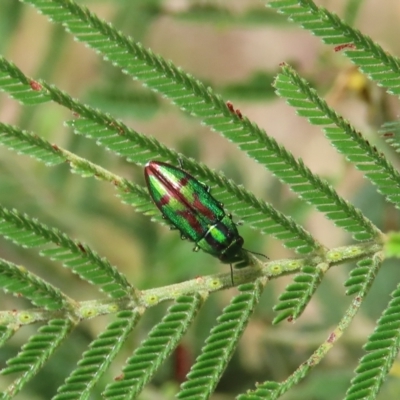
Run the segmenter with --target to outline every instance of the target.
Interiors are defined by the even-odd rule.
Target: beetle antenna
[[[262,256],[267,259],[271,259],[269,257],[261,253],[256,252],[248,250],[249,249],[244,249],[244,248],[242,249],[252,254]]]
[[[233,271],[232,263],[231,265],[230,263],[231,275],[232,286],[234,286]]]

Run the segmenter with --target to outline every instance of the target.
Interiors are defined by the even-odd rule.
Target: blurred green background
[[[398,230],[398,214],[357,171],[332,149],[318,128],[310,125],[274,94],[271,84],[281,62],[291,63],[336,110],[347,118],[398,165],[395,155],[379,141],[377,130],[382,123],[396,117],[399,104],[359,74],[342,55],[268,9],[258,0],[212,1],[87,0],[79,2],[121,30],[209,85],[308,165],[312,170],[331,182],[342,196],[356,204],[383,231]],[[163,143],[224,173],[299,222],[324,244],[333,247],[351,243],[349,237],[321,215],[297,199],[289,190],[231,144],[170,104],[133,81],[30,7],[15,0],[0,0],[0,53],[33,79],[43,79],[85,102],[117,117],[139,132],[155,137]],[[71,174],[67,166],[50,168],[0,147],[0,200],[2,205],[28,214],[88,244],[123,272],[134,286],[142,290],[228,269],[208,254],[192,252],[193,244],[181,241],[178,234],[156,224],[119,201],[111,185]],[[228,399],[264,380],[283,380],[301,364],[329,334],[350,302],[342,285],[350,266],[336,267],[329,273],[302,317],[295,324],[287,322],[271,327],[274,302],[291,279],[287,277],[270,283],[213,398]],[[292,393],[285,394],[284,399],[337,399],[343,397],[362,352],[361,347],[388,301],[399,275],[395,263],[386,262],[365,304],[349,330],[317,369]],[[107,152],[90,140],[75,135],[62,124],[73,117],[68,110],[48,103],[33,107],[24,107],[0,93],[0,120],[32,131],[48,140],[137,183],[144,184],[143,170]],[[233,289],[211,296],[176,353],[142,394],[141,399],[170,399],[188,368],[195,358],[221,310],[237,291]],[[50,399],[72,369],[92,339],[113,319],[111,315],[82,323],[49,362],[16,399]],[[395,55],[400,54],[398,37],[400,6],[397,0],[386,0],[384,8],[378,0],[353,1],[327,0],[315,2],[338,13]],[[77,301],[100,298],[99,292],[59,265],[38,256],[36,251],[21,249],[0,238],[0,257],[22,265],[63,290]],[[124,361],[162,315],[167,305],[163,304],[148,311],[92,398],[98,399],[105,383],[119,375]],[[262,236],[244,225],[239,228],[249,249],[267,254],[272,259],[294,257],[278,241]],[[0,368],[39,327],[30,326],[20,330],[0,352]],[[400,391],[399,366],[397,362],[379,398],[396,400]],[[28,302],[0,293],[1,310],[30,307]],[[9,384],[12,377],[0,377],[0,389]]]

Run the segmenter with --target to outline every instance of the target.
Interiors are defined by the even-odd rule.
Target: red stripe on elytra
[[[199,211],[200,214],[211,220],[214,220],[215,218],[215,213],[208,207],[204,206],[204,205],[199,199],[197,194],[195,194],[194,197],[195,199],[193,205],[194,208]]]
[[[186,197],[182,196],[180,199],[184,201],[184,202],[187,206],[191,206],[203,216],[211,220],[215,220],[215,215],[213,211],[208,207],[203,204],[199,199],[197,193],[193,193],[194,201],[190,203],[187,201]],[[186,186],[189,182],[190,179],[194,179],[195,178],[190,178],[186,176],[184,176],[179,180],[179,184],[182,188]]]
[[[213,222],[216,220],[215,212],[209,208],[202,203],[196,193],[193,194],[194,200],[193,202],[188,201],[188,200],[181,192],[169,187],[164,187],[167,191],[158,201],[160,207],[168,205],[171,199],[171,198],[175,198],[185,206],[190,211],[180,210],[175,212],[186,219],[187,219],[191,227],[197,231],[200,229],[201,231],[201,226],[197,229],[198,222],[195,214],[199,214],[203,217],[208,219]]]
[[[183,177],[179,180],[179,185],[182,187],[186,186],[188,184],[189,180],[189,178],[185,176]]]
[[[170,200],[171,196],[168,194],[166,194],[162,196],[158,202],[161,207],[162,207],[168,204]]]
[[[177,214],[181,216],[188,222],[192,229],[194,229],[198,234],[202,234],[204,233],[204,229],[194,214],[189,210],[184,210],[182,211],[177,211]]]

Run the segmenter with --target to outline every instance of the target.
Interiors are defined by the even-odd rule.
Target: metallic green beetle
[[[145,177],[148,189],[151,197],[157,207],[168,221],[181,232],[182,236],[196,243],[195,252],[199,249],[219,258],[223,263],[233,263],[246,260],[246,253],[243,249],[244,240],[239,234],[236,224],[232,220],[231,215],[226,214],[221,204],[211,195],[208,187],[183,170],[163,162],[151,161],[145,165]]]

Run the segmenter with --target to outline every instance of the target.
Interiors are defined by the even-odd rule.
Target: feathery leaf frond
[[[345,400],[360,400],[368,398],[375,399],[382,385],[400,350],[400,284],[392,294],[392,299],[378,322],[373,334],[369,337],[367,342],[363,348],[368,352],[361,360],[355,372],[357,375],[351,380],[351,385],[346,394]]]
[[[51,100],[45,92],[41,90],[41,86],[39,83],[29,79],[12,63],[0,56],[0,90],[8,93],[13,98],[19,101],[23,104],[32,105],[50,101]]]
[[[285,319],[296,320],[302,313],[321,282],[328,267],[327,263],[322,263],[316,266],[306,266],[302,268],[301,273],[294,278],[294,282],[286,287],[284,292],[279,297],[279,303],[274,307],[274,311],[281,311],[273,320],[273,324],[276,324]]]
[[[72,172],[80,175],[85,178],[90,177],[94,177],[101,180],[112,183],[126,203],[132,205],[138,211],[151,216],[160,223],[166,223],[160,215],[158,210],[151,201],[150,197],[146,188],[135,184],[108,171],[103,168],[84,159],[56,145],[52,145],[47,141],[30,132],[24,131],[14,126],[2,123],[0,123],[0,143],[5,145],[21,154],[29,156],[45,163],[49,166],[54,166],[64,162],[70,167]]]
[[[52,310],[59,309],[65,307],[69,307],[70,300],[59,290],[43,280],[28,271],[24,268],[7,261],[0,258],[0,287],[2,287],[5,292],[9,292],[15,295],[21,295],[26,298],[39,307],[44,307],[45,309]]]
[[[357,240],[369,240],[373,238],[379,238],[381,233],[361,212],[348,202],[338,196],[334,190],[326,183],[320,181],[321,188],[326,195],[324,197],[320,193],[316,193],[310,185],[305,185],[300,188],[299,195],[315,206],[320,211],[326,213],[327,218],[332,220],[336,225],[341,227],[353,234],[353,238]],[[302,109],[306,108],[306,111],[300,114],[305,114],[312,123],[319,124],[333,124],[324,111],[316,110],[314,105],[299,89],[299,84],[294,85],[286,75],[280,74],[275,82],[275,86],[279,95],[289,99],[290,104]],[[350,140],[339,128],[331,128],[326,128],[327,135],[342,152],[346,152],[350,159],[357,161],[360,168],[366,161],[370,161],[369,165],[378,158],[375,156],[372,160],[367,157],[362,158],[356,146],[351,140],[357,136],[356,132]],[[378,182],[382,191],[386,191],[388,182],[380,175],[376,173],[377,168],[373,164],[370,168],[373,172],[369,175],[374,178],[374,182]],[[339,123],[340,118],[326,106],[326,111],[331,111],[332,116],[336,116],[335,120]],[[319,101],[322,105],[322,100],[313,92],[314,97],[313,101]],[[392,175],[396,175],[396,172],[388,164],[388,169]],[[288,74],[292,71],[287,67],[283,72]],[[301,89],[304,90],[308,86],[303,82]],[[295,192],[297,186],[291,187]],[[362,138],[356,142],[364,142]],[[379,172],[383,169],[379,164]],[[389,162],[384,162],[385,167]],[[346,139],[349,143],[343,143]],[[312,107],[311,111],[307,110]],[[311,90],[307,91],[311,94]],[[365,144],[366,147],[370,146]]]
[[[335,330],[330,333],[328,337],[313,353],[306,362],[302,363],[293,374],[288,377],[285,381],[279,383],[271,381],[267,381],[256,385],[256,389],[245,394],[238,396],[238,400],[254,400],[277,399],[306,377],[311,369],[315,368],[333,346],[336,341],[340,338],[353,320],[369,290],[382,264],[381,254],[368,259],[371,271],[360,287],[360,289],[349,308],[339,322]]]
[[[188,380],[181,385],[181,390],[176,397],[179,399],[208,399],[210,395],[215,388],[233,353],[255,307],[258,303],[266,282],[267,281],[259,279],[253,283],[239,286],[240,294],[232,299],[230,304],[223,311],[222,315],[217,319],[217,323],[211,331],[202,350],[202,354],[198,356],[195,363],[187,376]]]
[[[400,152],[400,121],[396,119],[396,121],[387,122],[383,125],[379,131],[380,136],[398,153]]]
[[[224,205],[228,209],[233,211],[248,224],[264,233],[269,234],[283,241],[286,247],[296,248],[298,252],[306,253],[320,246],[309,233],[291,219],[280,213],[267,203],[257,198],[243,187],[236,185],[233,181],[226,178],[223,174],[214,172],[203,164],[195,162],[170,150],[152,138],[148,138],[136,133],[125,127],[123,133],[101,125],[97,121],[81,118],[80,119],[68,122],[77,133],[96,140],[100,144],[122,156],[127,157],[128,161],[143,162],[152,158],[174,160],[175,162],[179,159],[183,166],[197,177],[213,186],[213,193]],[[121,196],[125,202],[130,203],[127,198],[129,194]]]
[[[185,158],[160,143],[153,138],[149,138],[129,128],[124,124],[101,112],[78,102],[63,92],[52,86],[42,83],[42,89],[56,102],[79,114],[80,118],[68,123],[74,128],[75,132],[94,139],[100,144],[131,161],[142,165],[150,159],[161,159],[175,161],[182,160],[187,168],[201,179],[209,181],[211,185],[216,185],[215,194],[225,205],[251,226],[275,237],[283,241],[286,247],[293,248],[300,253],[308,253],[321,247],[310,234],[290,218],[279,212],[266,202],[258,199],[251,193],[243,188],[236,185],[221,174],[217,175],[204,165],[200,166],[196,163]],[[58,147],[35,140],[35,134],[32,138],[15,128],[4,125],[3,132],[11,137],[3,139],[4,144],[11,143],[11,148],[34,157],[40,155],[49,159],[60,154]],[[145,213],[154,214],[155,207],[149,201],[149,197],[146,190],[134,190],[139,199],[129,193],[129,183],[125,180],[121,198],[127,203],[135,206],[137,210]],[[97,175],[89,169],[87,162],[76,162],[71,163],[75,171],[84,176]],[[5,60],[0,65],[6,72],[11,69]],[[49,146],[55,148],[46,155]],[[16,77],[23,75],[21,71],[17,71]],[[16,69],[15,65],[12,70]]]
[[[1,324],[0,327],[0,347],[1,347],[12,337],[15,332],[15,329],[10,327],[4,326],[6,325]]]
[[[367,258],[362,260],[357,263],[357,267],[351,270],[349,279],[345,283],[345,287],[347,288],[346,295],[352,295],[361,291],[367,282],[372,282],[375,276],[379,269],[373,267],[375,263],[371,258]]]
[[[287,318],[291,320],[297,319],[302,313],[321,282],[325,274],[332,265],[340,260],[342,263],[346,260],[351,261],[357,261],[358,268],[352,269],[349,280],[344,285],[349,288],[345,294],[349,295],[366,290],[365,285],[372,282],[377,272],[377,268],[373,268],[375,262],[370,258],[382,250],[382,245],[373,242],[364,244],[364,251],[360,252],[361,248],[347,246],[341,249],[339,248],[328,251],[324,257],[325,261],[317,260],[313,263],[308,264],[306,259],[300,273],[294,278],[294,283],[288,285],[285,290],[279,298],[279,303],[274,307],[274,311],[282,311],[273,319],[273,324],[276,324]]]
[[[56,245],[50,248],[42,250],[40,254],[54,260],[60,261],[67,267],[89,282],[98,285],[105,293],[114,298],[126,296],[131,292],[130,286],[125,277],[104,258],[102,258],[96,253],[91,250],[88,246],[73,240],[63,233],[56,229],[50,229],[45,225],[25,215],[20,214],[16,211],[10,211],[3,207],[0,207],[0,233],[6,238],[21,246],[30,248],[51,244]]]
[[[244,394],[242,394],[238,396],[238,400],[270,400],[275,399],[279,397],[280,396],[276,394],[278,389],[282,386],[278,383],[273,381],[268,381],[259,386],[255,392],[251,392]]]
[[[192,77],[131,40],[126,38],[85,8],[79,6],[72,1],[65,3],[58,0],[53,1],[43,0],[23,0],[30,3],[52,19],[59,21],[81,41],[92,47],[113,63],[154,90],[163,94],[183,109],[194,115],[202,118],[203,122],[235,143],[252,157],[267,168],[282,181],[289,184],[294,191],[312,204],[328,204],[330,219],[335,220],[337,224],[352,232],[357,240],[368,240],[376,234],[372,226],[363,217],[361,213],[354,209],[325,182],[315,175],[300,161],[296,161],[294,157],[261,129],[245,117],[240,117],[231,111],[222,99]]]
[[[105,398],[111,400],[124,400],[135,399],[143,388],[146,383],[148,383],[160,366],[176,347],[179,342],[193,321],[204,300],[198,293],[192,297],[186,296],[182,296],[177,299],[175,304],[170,307],[165,317],[149,332],[148,336],[135,351],[132,357],[128,359],[126,365],[122,371],[122,379],[112,383],[107,386],[104,393]]]
[[[400,59],[389,54],[369,37],[363,34],[358,30],[348,25],[335,14],[322,7],[318,7],[312,0],[273,0],[268,2],[269,6],[276,9],[281,13],[287,15],[289,19],[297,23],[305,29],[309,30],[315,35],[321,38],[324,43],[333,45],[350,44],[349,48],[344,49],[343,53],[367,75],[372,80],[376,82],[381,86],[387,88],[389,93],[400,95]]]
[[[307,252],[320,246],[303,228],[265,202],[256,198],[253,194],[229,180],[224,175],[215,173],[203,164],[198,164],[182,156],[181,160],[191,170],[195,170],[198,177],[218,185],[214,193],[223,203],[228,208],[235,208],[241,206],[237,213],[241,217],[249,224],[265,233],[270,234],[283,241],[288,248],[297,248],[299,252]],[[42,139],[38,140],[36,135],[19,129],[10,125],[0,123],[0,142],[23,154],[31,156],[52,165],[62,162],[67,162],[73,172],[77,173],[84,177],[92,176],[112,183],[118,191],[121,199],[126,203],[134,206],[136,210],[152,217],[159,222],[166,224],[150,199],[147,189],[112,174],[102,168]],[[99,141],[109,149],[114,150],[117,154],[125,156],[141,146],[142,150],[148,153],[153,147],[155,153],[164,158],[178,158],[178,154],[170,150],[152,138],[148,138],[133,131],[125,132],[122,139],[119,135],[114,136],[114,132],[104,128],[101,124],[83,119],[79,119],[70,123],[76,128],[76,132]],[[260,212],[269,216],[260,220]],[[100,117],[101,113],[92,110]],[[151,156],[145,153],[147,157]]]
[[[49,321],[48,324],[40,328],[37,334],[31,336],[28,342],[23,346],[21,351],[14,357],[7,361],[7,366],[0,371],[0,374],[5,375],[19,372],[23,374],[13,382],[3,393],[3,399],[10,399],[16,395],[21,389],[40,369],[67,336],[73,327],[73,323],[69,320],[54,319]]]
[[[277,77],[275,84],[278,94],[286,99],[291,106],[295,107],[298,114],[307,118],[311,124],[317,125],[321,126],[327,137],[332,143],[339,153],[343,154],[347,160],[354,164],[357,169],[363,172],[364,176],[372,182],[382,194],[398,208],[400,207],[400,176],[399,172],[395,170],[391,163],[354,128],[331,108],[327,104],[324,100],[320,98],[315,90],[311,88],[305,80],[299,77],[297,73],[289,66],[284,66],[281,73]]]
[[[64,384],[59,388],[54,400],[76,400],[85,398],[90,395],[90,391],[99,380],[120,351],[128,336],[136,325],[140,318],[140,313],[136,311],[126,310],[118,313],[116,317],[116,321],[112,322],[90,345],[90,348],[83,355],[82,359],[78,362],[78,366],[66,380]]]
[[[62,25],[80,41],[151,90],[162,95],[186,113],[199,118],[210,128],[224,136],[290,187],[292,191],[362,243],[337,249],[327,249],[299,224],[224,176],[191,159],[184,157],[152,138],[135,131],[111,116],[78,101],[50,84],[27,77],[17,66],[0,56],[0,89],[24,105],[39,104],[52,101],[71,111],[75,119],[67,123],[74,131],[140,166],[152,159],[178,164],[212,188],[214,196],[229,210],[251,226],[280,240],[303,256],[296,259],[278,260],[238,270],[235,274],[235,283],[249,282],[238,287],[239,293],[218,319],[177,398],[197,400],[210,398],[233,354],[269,279],[300,272],[281,296],[275,310],[280,312],[273,322],[298,318],[310,300],[329,268],[347,261],[358,262],[346,283],[347,294],[355,295],[346,313],[321,345],[285,381],[256,383],[254,390],[238,396],[242,400],[277,399],[303,380],[321,361],[347,328],[366,297],[384,258],[390,254],[387,238],[355,207],[337,194],[334,189],[259,127],[208,87],[183,70],[124,35],[73,0],[19,0],[33,6],[50,19]],[[59,262],[106,293],[111,299],[76,302],[23,268],[0,258],[0,288],[7,292],[25,297],[38,307],[33,310],[0,311],[0,345],[4,344],[21,326],[46,321],[47,325],[39,329],[0,373],[4,375],[15,373],[17,377],[0,395],[1,400],[14,398],[43,366],[79,321],[103,314],[117,313],[116,319],[94,340],[56,394],[55,400],[88,399],[114,360],[146,309],[166,300],[175,300],[166,315],[151,331],[149,335],[127,360],[120,376],[106,386],[103,396],[111,400],[135,399],[171,354],[191,324],[209,293],[232,286],[230,274],[217,274],[163,287],[137,292],[117,269],[86,245],[21,213],[0,207],[0,234],[23,247],[38,248],[41,254]],[[288,66],[284,66],[275,83],[278,92],[312,124],[321,125],[332,144],[375,185],[379,191],[399,208],[400,204],[400,175],[383,155],[319,98],[316,92]],[[373,79],[393,93],[400,95],[400,60],[386,53],[369,38],[310,0],[274,0],[269,3],[328,43],[335,45]],[[120,198],[142,213],[162,220],[146,189],[33,134],[0,122],[0,144],[51,166],[63,164],[82,177],[92,177],[112,184]],[[368,353],[360,363],[345,400],[359,400],[376,396],[400,348],[400,285],[365,348]],[[397,134],[388,129],[383,135],[398,150]],[[398,256],[397,233],[392,236],[392,254]],[[154,15],[162,15],[158,4],[145,6]],[[354,9],[360,2],[347,5],[350,17],[355,18]],[[233,88],[235,93],[250,87],[247,83]],[[262,92],[263,83],[257,89]]]
[[[28,155],[44,163],[48,166],[53,166],[64,162],[65,160],[56,146],[52,146],[49,142],[37,135],[32,134],[10,125],[6,124],[0,122],[0,143],[15,151],[19,154]],[[0,87],[1,89],[1,82]]]

